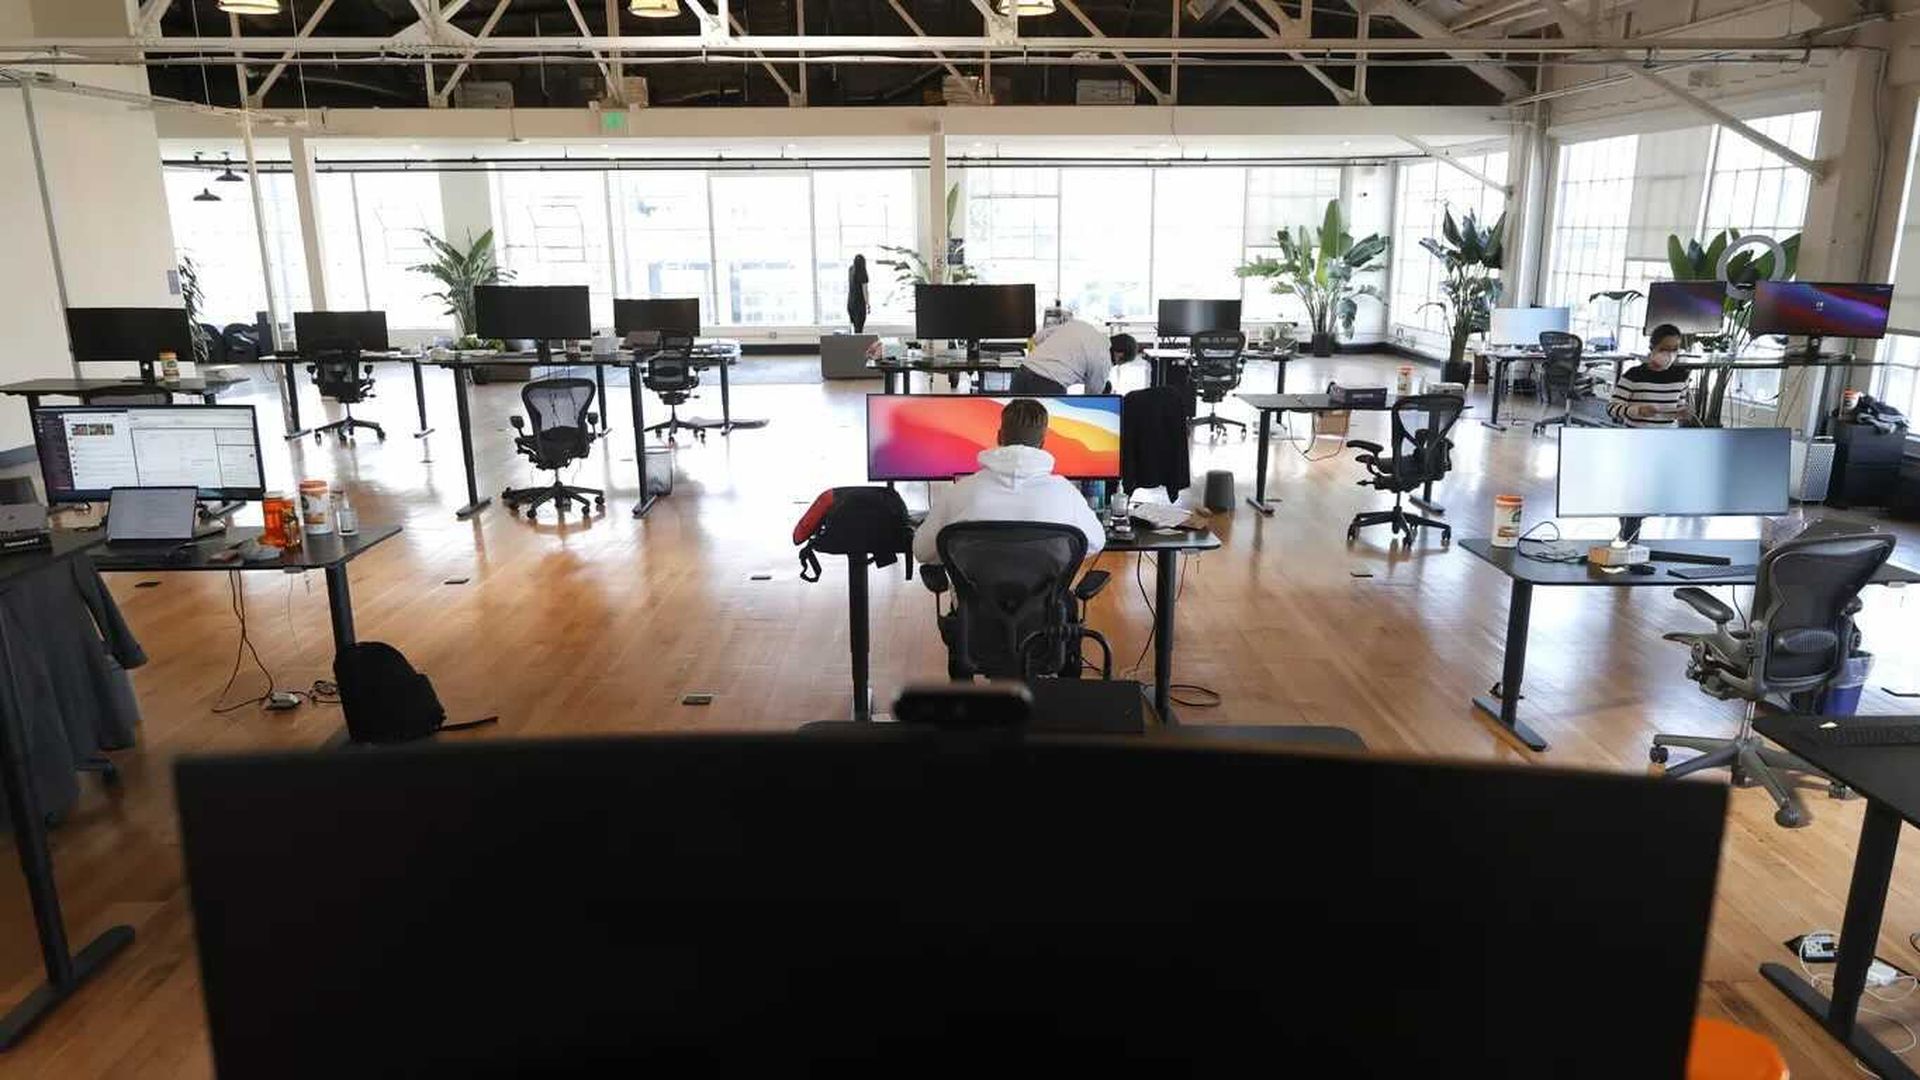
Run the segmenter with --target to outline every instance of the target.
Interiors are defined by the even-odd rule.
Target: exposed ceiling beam
[[[1537,5],[1537,0],[1491,0],[1468,8],[1447,24],[1451,32],[1462,33],[1514,13],[1531,11]]]
[[[1512,188],[1507,183],[1493,179],[1455,159],[1445,150],[1438,148],[1415,136],[1402,134],[1399,138],[1419,151],[1423,156],[1450,167],[1472,178],[1486,186],[1498,190],[1509,197],[1512,193]]]
[[[440,9],[440,14],[443,21],[450,20],[467,6],[470,0],[447,0]]]
[[[1126,54],[1118,50],[1112,50],[1112,54],[1121,64],[1153,97],[1157,104],[1171,104],[1171,95],[1164,91],[1137,65],[1127,58]],[[1099,28],[1080,8],[1074,0],[1056,0],[1059,4],[1083,26],[1094,39],[1104,42],[1108,38]]]
[[[173,0],[145,0],[138,9],[134,27],[135,31],[140,34],[159,34],[160,22],[172,5]]]
[[[1441,41],[1453,39],[1450,30],[1437,19],[1404,0],[1379,0],[1374,13],[1390,16],[1423,39],[1428,39],[1438,45]],[[1532,88],[1504,67],[1472,62],[1484,52],[1441,47],[1440,51],[1469,64],[1469,70],[1507,97],[1519,96]],[[1482,42],[1479,48],[1484,49],[1486,43]]]
[[[923,38],[927,36],[921,26],[911,15],[899,0],[887,0],[889,5],[915,35]],[[936,50],[933,54],[934,58],[940,62],[953,77],[964,80],[967,78],[959,68],[949,60],[943,52]]]
[[[751,54],[763,67],[785,94],[791,107],[802,104],[794,87],[771,61],[767,59],[764,53],[756,52]],[[744,26],[736,15],[729,11],[727,17],[736,37],[746,37],[746,31]]]
[[[1298,40],[1310,37],[1311,5],[1304,9],[1304,21],[1294,19],[1280,5],[1276,0],[1254,0],[1260,9],[1272,20],[1282,38]]]
[[[1818,15],[1823,23],[1830,24],[1847,21],[1860,17],[1864,12],[1861,5],[1853,0],[1798,0],[1798,2]]]
[[[1317,65],[1307,62],[1306,57],[1298,52],[1288,51],[1286,55],[1301,63],[1303,70],[1330,91],[1338,104],[1349,104],[1355,100],[1355,95]],[[1230,7],[1268,39],[1283,40],[1286,26],[1283,21],[1280,30],[1276,30],[1253,13],[1242,0],[1230,0]],[[1283,20],[1287,19],[1286,13],[1270,0],[1265,0],[1265,4],[1272,4],[1272,8],[1263,8]]]
[[[283,52],[280,62],[271,68],[253,94],[252,99],[256,108],[262,105],[268,92],[294,58],[295,53],[291,50]],[[308,38],[334,3],[334,0],[322,0],[298,29],[296,37],[302,39]]]
[[[1658,87],[1694,110],[1735,131],[1745,138],[1794,167],[1806,172],[1817,181],[1823,179],[1827,170],[1824,162],[1806,157],[1761,132],[1726,110],[1661,75],[1630,65],[1627,70],[1635,77]]]
[[[476,38],[472,47],[441,86],[437,100],[439,106],[444,107],[449,104],[455,87],[470,67],[472,60],[479,50],[479,43],[489,38],[497,24],[513,0],[497,0],[495,6],[484,22]]]
[[[610,62],[600,50],[590,50],[594,60],[601,71],[607,87],[607,94],[615,101],[624,104],[625,100],[624,87],[616,77]],[[593,37],[577,0],[565,0],[565,4],[576,26],[583,38]],[[429,0],[413,0],[417,4],[429,2]]]

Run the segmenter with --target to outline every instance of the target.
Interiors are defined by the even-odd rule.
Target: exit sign
[[[624,108],[609,108],[603,107],[600,111],[600,129],[603,134],[625,134],[628,126],[628,111]]]

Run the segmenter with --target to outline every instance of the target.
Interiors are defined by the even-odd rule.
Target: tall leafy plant
[[[1450,210],[1444,212],[1440,238],[1423,238],[1419,245],[1442,262],[1447,274],[1440,287],[1444,299],[1421,306],[1440,306],[1448,312],[1450,325],[1448,377],[1456,382],[1459,368],[1463,365],[1466,346],[1471,335],[1488,331],[1492,309],[1497,306],[1503,291],[1503,282],[1495,275],[1502,269],[1505,214],[1490,226],[1482,226],[1475,211],[1469,208],[1457,223]]]
[[[177,270],[183,304],[189,322],[194,355],[191,359],[197,364],[207,364],[210,353],[211,344],[202,325],[204,294],[198,279],[197,266],[190,256],[182,255]]]
[[[1730,287],[1723,301],[1723,328],[1719,334],[1693,334],[1693,343],[1707,349],[1738,355],[1751,341],[1750,325],[1753,288],[1758,281],[1774,278],[1777,261],[1782,281],[1795,277],[1801,236],[1797,233],[1779,241],[1779,260],[1773,251],[1738,247],[1743,234],[1732,228],[1711,236],[1704,245],[1698,239],[1683,241],[1676,234],[1668,237],[1668,260],[1674,280],[1685,281],[1723,280]],[[1724,275],[1719,271],[1722,257],[1727,257]]]
[[[1382,268],[1389,246],[1389,238],[1376,233],[1356,240],[1347,230],[1338,199],[1329,200],[1320,228],[1314,231],[1304,226],[1275,233],[1279,257],[1261,256],[1235,269],[1236,277],[1266,279],[1275,295],[1295,295],[1306,308],[1313,335],[1313,353],[1318,356],[1330,355],[1339,332],[1351,333],[1361,296],[1382,300],[1378,287],[1354,283],[1355,276]]]
[[[475,286],[501,283],[513,279],[512,271],[499,268],[495,254],[493,230],[487,229],[477,239],[469,233],[465,251],[424,228],[420,232],[432,256],[432,261],[415,265],[408,269],[430,276],[443,287],[425,295],[442,301],[448,314],[453,316],[463,344],[475,336],[474,291]]]
[[[894,273],[896,285],[903,288],[931,282],[932,271],[918,250],[912,247],[892,245],[879,245],[880,250],[889,254],[892,258],[876,259],[876,264],[888,268]],[[973,267],[962,264],[947,266],[945,278],[948,284],[964,284],[978,281],[977,273]],[[945,200],[945,215],[947,236],[952,236],[955,217],[958,209],[960,192],[959,184],[948,187]]]

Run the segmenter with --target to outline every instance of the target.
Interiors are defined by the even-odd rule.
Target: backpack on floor
[[[496,717],[458,724],[445,724],[445,711],[428,677],[415,670],[400,651],[384,642],[359,642],[337,653],[334,666],[335,680],[349,736],[354,743],[397,743],[428,737],[442,730],[458,730],[492,722]]]
[[[819,581],[822,569],[816,553],[848,555],[868,554],[875,566],[886,567],[911,550],[913,530],[905,505],[897,491],[884,487],[863,486],[833,488],[821,493],[797,523],[792,534],[793,543],[800,546],[801,579],[810,582]]]

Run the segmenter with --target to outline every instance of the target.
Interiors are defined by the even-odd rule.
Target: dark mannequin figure
[[[847,311],[854,333],[863,333],[869,309],[868,272],[864,255],[855,254],[849,269]]]

